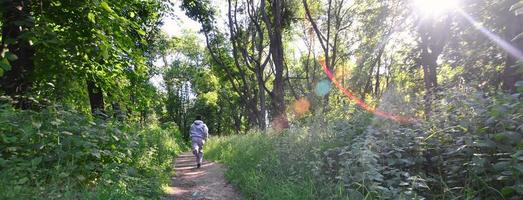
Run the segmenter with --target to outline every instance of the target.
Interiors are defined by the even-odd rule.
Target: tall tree
[[[266,0],[261,0],[261,7],[262,19],[267,27],[270,41],[270,49],[272,60],[274,67],[274,72],[273,89],[268,93],[271,97],[271,106],[272,104],[271,114],[274,126],[277,129],[284,129],[289,127],[286,111],[284,81],[284,70],[285,68],[283,42],[284,16],[288,11],[284,0],[276,0],[270,1],[270,5],[266,7]],[[262,8],[269,8],[271,16],[269,16],[266,9]]]
[[[182,2],[182,6],[186,11],[187,15],[197,21],[202,25],[202,32],[205,37],[206,46],[212,61],[213,70],[214,70],[227,81],[233,91],[240,96],[240,108],[246,117],[249,124],[253,125],[260,124],[262,114],[258,108],[258,99],[259,89],[250,77],[250,73],[249,68],[254,66],[247,66],[244,64],[253,62],[250,57],[251,53],[247,52],[246,35],[242,27],[238,26],[236,1],[230,3],[228,15],[231,19],[229,29],[231,44],[227,43],[223,35],[214,24],[214,9],[210,5],[208,1],[202,1],[186,0]],[[234,122],[239,125],[239,122]]]
[[[249,70],[255,75],[257,84],[247,88],[247,91],[252,91],[252,95],[255,99],[247,106],[254,108],[258,108],[254,112],[258,126],[261,130],[265,130],[266,126],[266,121],[265,117],[266,113],[266,88],[265,83],[267,78],[265,76],[265,70],[270,58],[270,53],[265,53],[267,37],[264,26],[262,26],[262,22],[260,14],[260,6],[261,2],[257,3],[252,0],[245,1],[243,5],[245,9],[240,9],[244,12],[238,10],[239,4],[238,0],[233,2],[229,0],[229,4],[228,15],[230,38],[232,45],[233,56],[240,75],[245,83],[245,74],[249,74],[244,70]]]
[[[425,91],[424,102],[425,100],[425,115],[430,117],[432,102],[436,97],[436,94],[438,86],[437,76],[438,60],[449,38],[450,24],[451,17],[445,16],[441,18],[423,17],[420,18],[418,31],[419,37],[419,44],[420,56],[419,63],[423,70],[423,75]]]

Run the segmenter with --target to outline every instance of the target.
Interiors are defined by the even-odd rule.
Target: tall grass
[[[210,159],[225,163],[229,168],[226,174],[227,178],[242,191],[243,195],[249,199],[311,199],[312,195],[306,193],[312,190],[303,190],[303,188],[311,188],[310,183],[304,182],[294,183],[284,177],[287,171],[292,169],[286,169],[276,153],[277,151],[273,145],[275,142],[279,142],[276,137],[267,137],[257,133],[246,135],[239,135],[227,137],[213,138],[206,146],[205,156]]]
[[[316,162],[321,162],[321,160],[315,160],[319,153],[328,148],[331,144],[324,141],[328,138],[310,137],[302,137],[307,134],[302,134],[304,130],[300,129],[295,131],[290,131],[283,135],[266,135],[258,132],[254,132],[244,135],[236,135],[224,137],[217,137],[213,138],[206,144],[205,153],[206,158],[223,163],[229,167],[226,176],[232,183],[238,187],[244,196],[248,199],[316,199],[320,196],[328,196],[334,193],[338,198],[347,194],[334,182],[323,181],[319,182],[316,175],[311,171],[318,171],[308,168],[316,165]]]
[[[523,195],[523,125],[523,103],[516,97],[503,95],[491,97],[456,93],[449,95],[435,106],[434,116],[429,120],[413,124],[401,124],[377,118],[357,110],[343,117],[313,116],[293,125],[288,131],[278,134],[269,133],[265,135],[257,132],[227,137],[212,138],[206,146],[206,157],[221,162],[228,166],[227,178],[249,199],[521,199]]]

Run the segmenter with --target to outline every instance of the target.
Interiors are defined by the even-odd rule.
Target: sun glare
[[[459,8],[459,0],[413,0],[413,3],[415,7],[421,14],[429,16],[436,16],[444,14],[449,12],[454,11]]]

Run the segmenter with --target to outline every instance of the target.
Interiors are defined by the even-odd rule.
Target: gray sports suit
[[[205,141],[208,137],[209,136],[208,131],[208,129],[204,122],[200,120],[195,120],[190,129],[190,135],[192,142],[192,151],[196,158],[196,163],[201,164],[203,160],[203,145]]]

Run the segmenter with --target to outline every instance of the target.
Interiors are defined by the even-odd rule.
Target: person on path
[[[191,126],[190,131],[189,131],[192,143],[192,151],[196,158],[197,168],[201,168],[200,167],[203,161],[203,146],[209,135],[208,133],[208,129],[206,125],[202,120],[202,118],[199,114]]]

